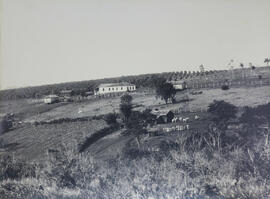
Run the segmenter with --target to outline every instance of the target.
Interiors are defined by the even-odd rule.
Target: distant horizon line
[[[110,79],[123,77],[134,76],[146,75],[157,74],[167,73],[176,72],[186,72],[184,71],[191,72],[200,72],[199,70],[195,71],[196,70],[183,70],[179,71],[166,71],[162,72],[146,73],[135,74],[135,75],[130,74],[118,76],[114,76],[97,78],[92,79],[78,80],[74,80],[63,82],[48,83],[33,85],[16,86],[12,86],[5,88],[0,88],[0,91],[9,90],[25,88],[33,87],[48,86],[57,84],[74,83],[78,82],[93,81],[97,80]],[[215,70],[211,69],[212,70],[204,70],[207,71],[226,71],[230,69],[219,69]],[[266,65],[261,65],[263,66],[254,66],[257,67],[270,67],[270,66]],[[242,68],[236,67],[238,68],[234,68],[234,70],[240,69]],[[246,67],[244,68],[248,68],[250,67]]]

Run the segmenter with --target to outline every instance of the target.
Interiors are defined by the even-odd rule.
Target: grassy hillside
[[[66,146],[66,142],[54,146],[48,156],[44,156],[41,163],[32,163],[6,157],[0,161],[1,177],[0,191],[2,198],[59,198],[63,199],[84,198],[102,198],[106,199],[115,198],[208,198],[267,199],[270,193],[270,176],[269,172],[270,158],[270,146],[268,134],[254,122],[252,129],[243,127],[249,124],[248,120],[239,123],[244,126],[237,129],[199,128],[191,132],[189,131],[159,135],[153,137],[143,136],[140,148],[136,143],[134,137],[117,132],[98,141],[85,152],[80,154]],[[268,107],[252,109],[256,117],[261,116],[261,110],[270,109],[269,103]],[[80,131],[80,127],[76,130],[69,126],[64,131]],[[55,129],[62,131],[62,127],[58,125]],[[206,116],[206,120],[211,123],[210,117]],[[31,149],[24,152],[31,153]],[[207,122],[202,119],[202,123]],[[44,130],[49,126],[44,126]]]
[[[4,151],[2,148],[2,153],[7,154],[5,153],[13,154],[15,158],[33,160],[42,159],[48,150],[58,148],[56,147],[60,145],[64,145],[68,150],[77,150],[77,145],[83,141],[86,137],[107,126],[103,120],[92,120],[88,122],[73,122],[57,124],[48,124],[35,126],[33,125],[28,125],[21,128],[16,129],[5,134],[0,136],[1,143],[8,146]]]
[[[120,99],[117,97],[113,98],[108,98],[87,100],[82,102],[62,103],[47,105],[41,102],[37,102],[32,100],[23,99],[6,101],[0,101],[0,113],[14,113],[18,120],[29,122],[38,121],[45,121],[63,118],[91,117],[96,115],[109,113],[114,111],[119,112],[119,107]],[[261,87],[254,87],[232,88],[230,90],[224,91],[220,89],[200,89],[204,92],[199,95],[194,95],[190,94],[192,90],[190,90],[183,92],[178,92],[176,96],[178,103],[165,106],[163,100],[155,98],[155,94],[135,93],[132,94],[136,108],[136,110],[142,110],[148,107],[153,108],[158,107],[168,109],[177,109],[181,108],[185,110],[190,110],[195,111],[202,110],[206,110],[209,103],[210,103],[215,99],[222,99],[238,106],[253,106],[262,104],[268,102],[270,95],[268,91],[270,90],[270,86],[263,86]],[[180,102],[181,100],[187,96],[191,100],[187,103]]]

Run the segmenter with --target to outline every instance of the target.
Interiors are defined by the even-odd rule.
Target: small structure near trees
[[[170,110],[168,111],[164,111],[152,112],[153,115],[156,115],[156,124],[158,124],[171,123],[174,117],[174,113]]]
[[[59,101],[59,96],[55,95],[48,95],[43,98],[44,99],[44,103],[49,104],[55,103]]]
[[[183,90],[187,89],[187,83],[186,82],[181,80],[176,80],[178,81],[170,81],[167,83],[171,83],[176,90]]]
[[[60,94],[58,94],[62,97],[69,97],[73,95],[74,94],[73,90],[64,90],[60,91]]]

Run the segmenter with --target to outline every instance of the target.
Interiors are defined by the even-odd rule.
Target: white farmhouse
[[[44,103],[49,104],[54,103],[59,101],[59,97],[56,95],[47,95],[49,96],[45,96],[44,99]]]
[[[119,94],[125,92],[131,91],[131,92],[136,90],[136,86],[133,84],[131,84],[126,82],[123,82],[119,83],[111,83],[101,84],[94,90],[94,94],[97,96],[107,95],[109,96],[115,94]]]

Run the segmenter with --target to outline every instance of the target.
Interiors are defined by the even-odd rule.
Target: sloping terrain
[[[9,132],[0,136],[1,142],[8,145],[8,147],[1,148],[2,154],[8,153],[13,154],[16,158],[20,158],[20,157],[32,160],[37,159],[43,158],[43,157],[49,149],[57,149],[61,144],[69,150],[77,151],[78,145],[80,143],[87,137],[99,130],[107,126],[103,120],[94,120],[87,122],[73,122],[57,124],[49,124],[34,126],[36,125],[28,125],[21,128],[16,129]]]

